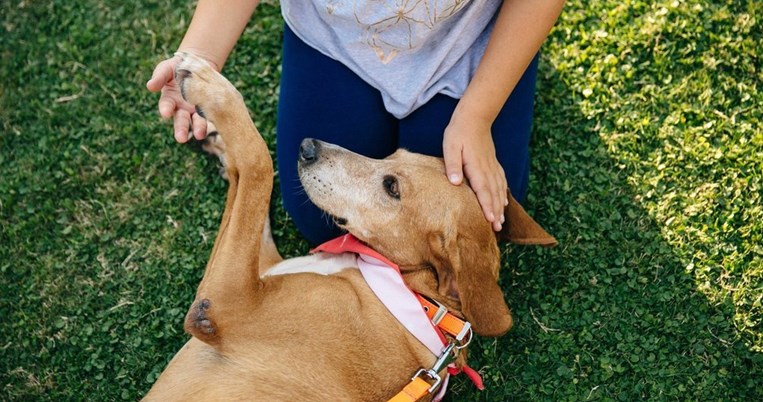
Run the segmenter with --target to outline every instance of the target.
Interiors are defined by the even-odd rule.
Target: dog
[[[450,371],[467,368],[464,349],[473,331],[482,336],[500,336],[512,327],[511,315],[497,282],[501,262],[496,235],[518,244],[556,245],[556,240],[541,228],[510,195],[503,232],[496,234],[483,216],[475,195],[467,185],[455,186],[447,182],[443,160],[401,150],[382,160],[373,160],[324,142],[306,138],[299,150],[299,178],[310,199],[349,233],[333,245],[360,247],[360,255],[342,250],[326,250],[284,261],[275,247],[268,224],[269,202],[273,180],[273,168],[268,148],[251,119],[240,93],[223,77],[202,60],[189,54],[183,54],[175,74],[185,99],[198,107],[198,112],[215,125],[224,144],[225,168],[229,183],[224,213],[205,272],[183,327],[192,336],[171,361],[143,400],[148,401],[212,400],[231,401],[347,401],[432,400]],[[428,347],[400,321],[372,288],[361,269],[370,264],[372,273],[387,272],[403,281],[408,293],[430,303],[429,307],[407,305],[403,308],[459,323],[457,330],[440,337],[442,351]],[[384,271],[377,263],[397,269]],[[381,284],[382,293],[390,286]]]

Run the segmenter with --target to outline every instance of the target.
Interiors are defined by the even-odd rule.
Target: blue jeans
[[[369,85],[344,65],[326,56],[304,43],[286,26],[284,30],[282,70],[277,120],[277,148],[276,153],[282,199],[285,209],[301,232],[311,244],[316,245],[338,236],[340,232],[307,197],[299,182],[297,168],[298,150],[302,140],[309,137],[336,144],[357,153],[373,158],[384,158],[399,148],[442,158],[443,133],[459,100],[440,94],[403,119],[397,119],[385,110],[380,92]],[[529,174],[529,146],[538,59],[537,54],[499,114],[492,127],[497,159],[504,169],[513,196],[520,202],[524,201]]]

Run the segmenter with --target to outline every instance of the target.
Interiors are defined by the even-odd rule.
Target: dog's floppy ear
[[[499,239],[506,240],[515,244],[528,245],[539,245],[549,247],[557,245],[557,240],[547,232],[531,217],[527,213],[511,194],[509,190],[508,195],[509,202],[504,211],[506,220],[501,231],[498,234]]]
[[[438,273],[438,294],[460,303],[462,313],[471,324],[475,332],[484,336],[501,336],[512,327],[512,319],[502,292],[497,283],[498,272],[500,267],[500,257],[498,247],[491,232],[487,232],[479,239],[462,236],[457,233],[441,233],[430,236],[429,240],[434,257],[432,263]]]

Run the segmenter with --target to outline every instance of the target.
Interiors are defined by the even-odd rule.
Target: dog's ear
[[[509,202],[504,211],[506,220],[501,231],[497,233],[499,239],[522,245],[539,245],[547,247],[551,247],[557,245],[557,240],[547,232],[531,217],[527,213],[511,194],[509,190],[508,195]]]
[[[499,251],[493,235],[489,231],[479,238],[462,236],[457,233],[438,233],[429,237],[430,246],[434,257],[432,263],[438,274],[438,292],[441,296],[460,303],[462,313],[471,324],[475,332],[484,336],[501,336],[512,327],[512,318],[502,292],[497,283],[500,261]]]

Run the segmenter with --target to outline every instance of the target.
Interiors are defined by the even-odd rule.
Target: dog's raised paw
[[[236,90],[229,81],[216,71],[212,67],[207,61],[189,53],[179,52],[175,54],[182,59],[175,69],[175,78],[184,99],[196,107],[197,112],[203,117],[211,121],[215,121],[215,115],[240,96]]]

